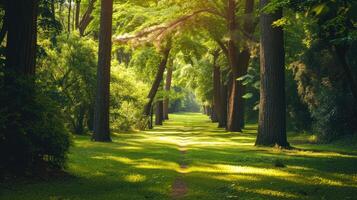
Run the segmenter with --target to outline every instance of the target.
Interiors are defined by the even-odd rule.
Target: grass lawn
[[[210,123],[209,118],[201,114],[183,113],[170,116],[170,120],[166,122],[164,126],[149,131],[121,134],[114,134],[112,143],[92,143],[89,136],[76,136],[74,145],[69,156],[68,172],[73,176],[49,181],[25,181],[3,184],[0,189],[0,199],[18,200],[39,200],[43,199],[54,200],[96,199],[100,200],[119,199],[127,200],[166,199],[214,200],[235,199],[329,199],[333,200],[348,199],[357,199],[357,151],[356,144],[348,144],[344,142],[327,145],[315,145],[306,143],[308,135],[303,136],[292,135],[289,139],[293,146],[305,150],[282,150],[271,148],[258,148],[253,146],[256,135],[256,125],[248,125],[243,133],[232,133],[216,128],[216,124]],[[176,180],[180,180],[180,186],[175,186]]]

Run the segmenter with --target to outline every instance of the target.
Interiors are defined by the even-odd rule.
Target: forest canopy
[[[92,142],[110,142],[115,134],[130,133],[152,129],[170,119],[169,114],[183,112],[200,112],[209,116],[211,121],[222,130],[234,133],[244,132],[252,123],[257,125],[255,145],[290,149],[294,148],[288,140],[288,133],[303,135],[308,134],[312,143],[330,143],[345,137],[354,136],[357,131],[357,8],[357,1],[351,0],[202,0],[1,0],[0,5],[0,149],[2,160],[0,167],[2,174],[31,174],[42,170],[37,169],[60,170],[65,169],[70,149],[76,137],[89,136]]]

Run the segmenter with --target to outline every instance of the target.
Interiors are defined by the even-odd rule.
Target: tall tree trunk
[[[111,40],[112,36],[112,24],[113,4],[113,0],[102,0],[101,3],[100,29],[99,36],[98,68],[97,71],[97,88],[95,108],[94,123],[94,133],[91,140],[97,141],[101,141],[106,142],[111,141],[110,135],[109,124],[109,111],[110,79],[110,73],[111,51],[112,44]]]
[[[163,123],[163,101],[161,100],[159,100],[156,105],[155,120],[155,125],[162,125]]]
[[[36,55],[37,29],[37,24],[38,0],[18,0],[16,1],[7,1],[6,10],[7,17],[8,23],[7,22],[8,32],[7,38],[6,57],[6,69],[16,74],[29,75],[35,75]]]
[[[215,51],[213,57],[214,57],[213,64],[213,110],[215,114],[214,118],[215,117],[217,119],[213,120],[219,122],[219,124],[222,124],[222,118],[221,91],[221,75],[220,68],[217,64],[217,60],[219,55],[219,51]]]
[[[239,119],[242,114],[238,111],[240,106],[238,103],[239,98],[238,93],[238,81],[236,80],[239,76],[238,71],[238,63],[237,59],[238,55],[238,49],[236,46],[235,35],[237,30],[235,16],[236,4],[235,0],[228,0],[228,11],[227,9],[229,37],[228,46],[227,50],[228,50],[229,61],[232,73],[232,81],[231,83],[229,100],[227,118],[227,127],[226,127],[228,131],[241,132],[241,127]]]
[[[229,0],[228,11],[228,26],[230,33],[230,39],[228,43],[228,54],[232,71],[232,84],[231,82],[229,101],[228,107],[227,130],[232,131],[241,131],[242,128],[244,128],[244,100],[243,96],[245,92],[245,88],[242,83],[243,82],[236,79],[247,74],[248,64],[249,66],[250,55],[249,48],[245,44],[242,51],[238,55],[238,50],[235,44],[234,37],[234,33],[236,32],[237,26],[235,19],[235,10],[236,4],[234,0]],[[254,31],[253,15],[252,15],[254,7],[254,0],[246,0],[245,5],[245,13],[246,17],[244,22],[243,35],[247,35],[250,36]]]
[[[71,29],[71,19],[72,5],[72,0],[69,0],[68,14],[67,29],[68,33],[70,33]]]
[[[168,120],[169,118],[169,95],[168,97],[171,88],[172,76],[173,70],[173,66],[171,63],[167,70],[167,73],[165,85],[165,91],[167,95],[166,96],[163,103],[163,114],[164,120]]]
[[[284,75],[285,67],[285,63],[284,58],[285,54],[284,49],[284,39],[282,27],[273,27],[273,22],[282,18],[282,10],[281,8],[272,14],[268,14],[262,13],[260,17],[260,28],[261,32],[260,45],[260,76],[261,80],[259,114],[259,122],[258,133],[256,141],[256,145],[260,145],[269,146],[278,145],[282,147],[288,147],[289,145],[286,134],[286,118],[285,85],[285,79]],[[260,8],[263,9],[269,2],[269,0],[260,0]]]
[[[79,27],[80,10],[81,6],[80,8],[81,4],[81,0],[76,0],[76,6],[75,21],[75,28],[78,29]]]
[[[156,94],[159,88],[161,82],[163,78],[163,76],[166,66],[170,51],[170,48],[166,48],[163,53],[163,57],[158,67],[158,70],[155,79],[153,83],[150,91],[147,97],[149,101],[148,102],[145,106],[143,114],[145,116],[149,116],[151,107]]]
[[[227,121],[227,114],[228,106],[227,108],[228,96],[228,91],[227,87],[229,87],[223,83],[225,82],[222,81],[221,86],[221,91],[220,89],[221,95],[220,94],[221,102],[221,107],[222,111],[221,115],[221,119],[218,126],[219,128],[223,128],[226,127]]]

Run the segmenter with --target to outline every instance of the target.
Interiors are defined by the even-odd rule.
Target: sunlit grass
[[[14,182],[1,188],[0,199],[123,199],[133,200],[156,199],[171,199],[171,186],[176,177],[181,177],[187,184],[188,192],[183,199],[192,200],[202,199],[206,200],[239,199],[353,199],[357,193],[357,162],[356,145],[346,145],[346,142],[326,145],[320,145],[312,144],[308,134],[303,135],[291,134],[289,138],[293,145],[300,149],[290,150],[284,150],[272,148],[254,147],[257,124],[247,125],[243,133],[232,133],[216,128],[217,124],[210,123],[209,118],[200,114],[185,113],[172,115],[165,125],[146,132],[120,133],[114,134],[112,143],[92,143],[89,136],[75,136],[75,144],[71,150],[67,172],[73,176],[49,181],[38,181]],[[276,160],[282,163],[284,167],[275,167]]]

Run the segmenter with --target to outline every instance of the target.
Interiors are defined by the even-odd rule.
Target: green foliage
[[[321,141],[328,142],[345,134],[351,134],[357,131],[356,126],[356,112],[354,108],[355,103],[349,88],[347,80],[339,78],[343,73],[339,63],[334,54],[329,51],[329,46],[318,40],[305,54],[303,60],[304,63],[295,63],[293,66],[294,74],[294,78],[297,82],[298,90],[299,94],[303,101],[303,102],[307,104],[313,119],[313,126]],[[349,56],[349,62],[354,63],[357,61],[353,56]],[[353,71],[354,77],[357,71]]]
[[[33,78],[18,77],[14,78],[10,81],[3,82],[5,78],[1,77],[0,90],[0,146],[2,161],[0,167],[2,172],[21,173],[32,173],[35,171],[47,170],[47,168],[54,169],[62,169],[65,165],[67,159],[67,155],[71,141],[70,136],[64,124],[64,119],[58,103],[52,98],[51,91],[44,85],[34,82]]]
[[[119,131],[128,131],[135,127],[140,126],[142,112],[145,104],[147,100],[146,97],[148,93],[148,86],[141,81],[139,81],[133,70],[125,67],[114,62],[112,66],[111,85],[111,90],[110,103],[111,101],[110,115],[111,129]]]
[[[89,129],[85,127],[90,123],[92,111],[94,103],[94,93],[96,85],[96,71],[97,65],[96,52],[96,44],[91,40],[87,38],[81,38],[74,34],[63,34],[56,38],[57,42],[55,46],[49,40],[42,40],[41,45],[45,52],[45,55],[41,57],[38,62],[40,81],[52,88],[54,91],[58,91],[58,102],[60,103],[67,120],[68,127],[76,134],[83,134]]]

